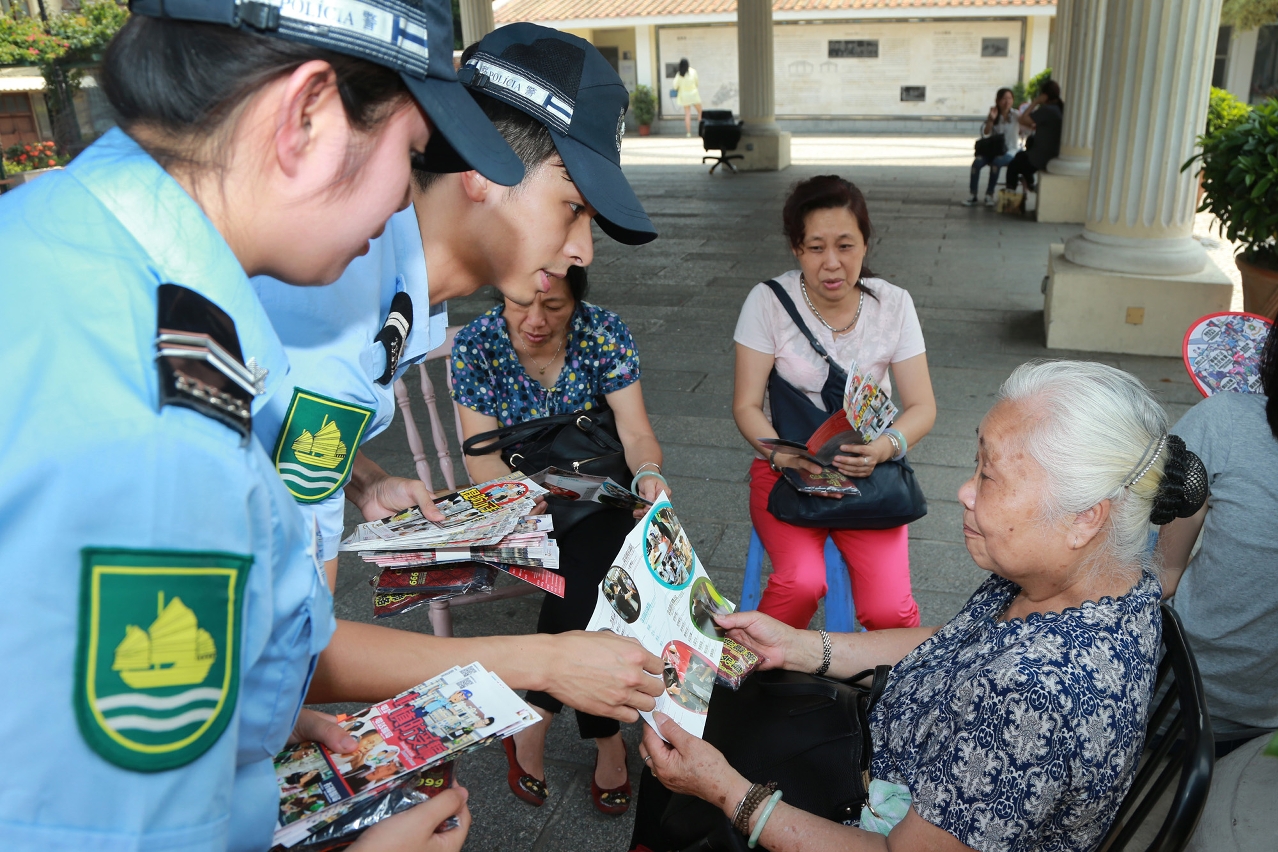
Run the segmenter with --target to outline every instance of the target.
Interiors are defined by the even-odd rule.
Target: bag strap
[[[553,428],[574,425],[586,433],[604,448],[612,452],[623,452],[623,446],[605,430],[599,427],[596,418],[590,413],[581,411],[567,414],[549,416],[477,434],[463,441],[463,454],[471,456],[479,456],[501,451],[540,435]]]
[[[780,283],[774,279],[769,279],[765,283],[772,291],[791,319],[813,348],[827,363],[832,371],[846,383],[846,372],[838,363],[834,361],[825,348],[809,329],[801,317],[793,301],[785,291]]]

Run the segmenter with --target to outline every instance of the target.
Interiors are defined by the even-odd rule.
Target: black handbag
[[[1004,155],[1007,151],[1006,139],[1001,132],[977,139],[974,145],[975,156],[990,160]]]
[[[747,678],[736,692],[717,684],[711,699],[703,739],[720,749],[731,766],[753,783],[777,782],[786,803],[820,817],[845,824],[858,820],[868,793],[870,760],[873,749],[867,717],[886,687],[890,666],[883,665],[843,681],[788,671],[762,671]],[[745,852],[748,843],[719,808],[695,797],[672,794],[661,818],[661,834],[668,848],[701,852]],[[872,675],[868,689],[854,683]]]
[[[828,529],[890,529],[916,521],[927,514],[927,504],[912,468],[904,458],[876,465],[870,476],[855,480],[861,496],[846,496],[838,500],[799,492],[785,477],[780,478],[769,495],[768,510],[777,519],[795,526]],[[774,367],[768,383],[772,425],[782,439],[803,443],[841,406],[847,375],[805,325],[792,300],[777,281],[766,282],[813,348],[830,366],[821,394],[824,410],[813,404],[807,395],[782,378]]]
[[[553,467],[589,475],[610,477],[624,487],[630,484],[632,477],[616,427],[614,412],[601,402],[597,408],[539,418],[475,435],[463,442],[463,452],[471,457],[500,452],[502,460],[512,469],[529,475]],[[594,501],[572,501],[549,496],[546,501],[554,520],[556,536],[561,537],[584,517],[603,511],[616,510]]]

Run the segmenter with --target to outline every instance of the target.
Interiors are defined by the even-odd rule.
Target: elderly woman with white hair
[[[966,545],[976,564],[992,574],[946,626],[836,635],[794,629],[756,611],[717,617],[732,638],[759,651],[767,667],[847,677],[877,665],[892,664],[885,692],[870,716],[873,751],[869,802],[857,827],[834,823],[784,804],[784,791],[764,797],[712,747],[661,716],[665,741],[647,730],[641,751],[654,774],[666,787],[719,805],[740,830],[772,852],[827,850],[1093,850],[1100,844],[1133,778],[1142,750],[1161,634],[1159,582],[1151,567],[1147,541],[1150,525],[1193,514],[1204,497],[1201,464],[1168,429],[1165,413],[1142,385],[1125,372],[1096,363],[1056,361],[1025,364],[1008,378],[978,430],[975,474],[959,489]]]

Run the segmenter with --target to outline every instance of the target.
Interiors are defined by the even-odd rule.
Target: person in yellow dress
[[[696,106],[699,123],[702,116],[701,98],[698,87],[698,76],[696,70],[690,67],[688,58],[681,58],[678,67],[678,72],[673,84],[677,102],[684,110],[686,135],[691,138],[691,109]]]

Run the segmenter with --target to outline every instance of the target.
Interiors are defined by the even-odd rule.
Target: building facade
[[[1054,0],[776,0],[772,5],[776,118],[797,129],[853,129],[847,124],[971,121],[986,114],[997,88],[1023,82],[1047,66],[1047,51],[1056,8]],[[499,0],[493,5],[496,25],[525,20],[572,31],[598,46],[629,86],[648,85],[657,93],[662,118],[683,118],[670,90],[679,60],[686,57],[698,73],[704,107],[739,112],[737,7],[735,0]]]

